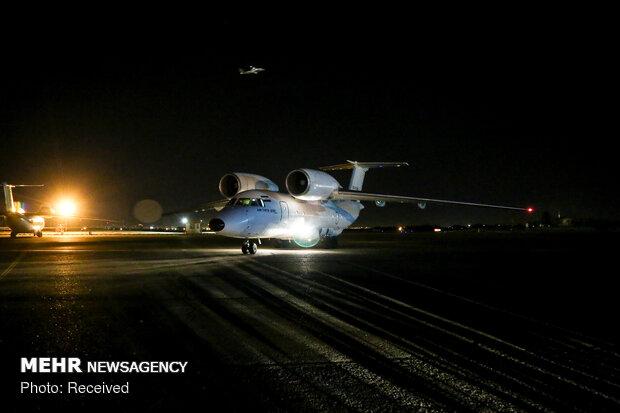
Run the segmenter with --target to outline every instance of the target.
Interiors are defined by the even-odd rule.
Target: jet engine
[[[230,199],[238,193],[243,191],[252,190],[259,190],[278,191],[279,187],[272,181],[260,175],[235,172],[237,173],[230,173],[225,175],[220,179],[219,186],[220,193],[225,197]]]
[[[331,194],[340,188],[339,183],[330,175],[321,171],[310,169],[297,169],[290,172],[285,179],[286,187],[289,193],[296,198],[308,201],[312,201],[328,199]]]

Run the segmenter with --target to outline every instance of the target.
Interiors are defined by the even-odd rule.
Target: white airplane
[[[428,202],[508,209],[532,212],[532,208],[522,208],[405,196],[376,194],[361,192],[365,174],[369,168],[396,167],[407,166],[407,162],[367,162],[347,161],[348,163],[313,169],[295,169],[287,175],[285,182],[288,193],[280,193],[277,185],[272,181],[262,176],[248,173],[232,173],[224,175],[219,181],[219,191],[226,199],[208,204],[202,208],[215,208],[218,212],[209,222],[210,229],[224,236],[244,239],[241,250],[245,254],[255,254],[262,239],[274,239],[277,245],[294,243],[301,247],[313,247],[318,244],[329,248],[336,246],[336,237],[356,220],[364,207],[360,201],[373,201],[382,208],[387,202],[416,203],[422,210]],[[323,171],[339,170],[351,169],[352,173],[348,190],[344,190],[335,178]]]
[[[42,231],[45,225],[45,218],[51,217],[55,215],[54,210],[48,207],[42,206],[39,212],[35,213],[30,213],[16,209],[13,198],[12,188],[17,187],[39,187],[44,185],[12,185],[5,183],[2,184],[4,195],[5,207],[5,211],[0,214],[4,216],[6,225],[11,229],[11,238],[15,238],[18,233],[31,233],[35,236],[42,237]]]
[[[11,230],[11,238],[15,238],[19,233],[31,233],[35,236],[42,237],[42,232],[45,225],[45,219],[56,218],[65,218],[65,215],[58,215],[50,206],[41,206],[38,212],[34,213],[28,212],[16,208],[12,192],[12,188],[17,187],[41,187],[44,185],[14,185],[3,183],[4,200],[5,202],[4,207],[5,211],[0,213],[5,219],[5,223]],[[103,218],[80,217],[68,215],[67,218],[76,218],[88,220],[105,221],[116,221]]]
[[[240,74],[242,75],[249,74],[257,74],[260,72],[262,72],[266,70],[262,68],[253,67],[255,66],[249,66],[251,67],[247,70],[245,70],[241,68],[238,69]]]

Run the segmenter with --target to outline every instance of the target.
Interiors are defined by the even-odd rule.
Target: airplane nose
[[[209,224],[209,228],[213,231],[217,232],[222,230],[225,226],[225,225],[224,221],[218,218],[213,218],[215,219],[210,220]]]

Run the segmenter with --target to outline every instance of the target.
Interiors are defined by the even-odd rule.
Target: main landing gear
[[[243,254],[255,254],[258,250],[258,244],[255,240],[251,240],[247,239],[242,243],[241,251],[242,249]]]

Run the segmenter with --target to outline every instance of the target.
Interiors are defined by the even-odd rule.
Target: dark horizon
[[[83,215],[127,219],[138,201],[154,198],[166,211],[192,207],[221,198],[217,186],[220,177],[229,172],[249,172],[269,177],[285,192],[284,179],[288,172],[299,167],[313,168],[350,161],[407,161],[411,167],[368,171],[363,190],[371,192],[535,208],[537,212],[576,218],[617,220],[620,203],[616,191],[615,155],[610,145],[610,108],[605,101],[608,72],[596,50],[576,46],[567,39],[550,47],[549,39],[491,43],[475,47],[431,48],[412,54],[333,54],[227,55],[204,54],[140,56],[10,56],[4,68],[1,133],[3,139],[0,180],[12,183],[43,183],[46,188],[15,190],[15,200],[55,200],[61,193],[77,198]],[[501,211],[463,207],[429,205],[423,212],[412,205],[390,205],[381,209],[369,204],[355,225],[391,225],[421,223],[504,222]],[[237,68],[253,65],[267,69],[258,75],[239,75]],[[348,183],[348,173],[333,173],[345,188]]]

